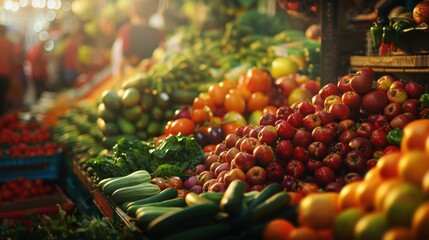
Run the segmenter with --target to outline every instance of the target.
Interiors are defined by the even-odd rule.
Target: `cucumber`
[[[167,207],[183,207],[187,206],[185,199],[183,198],[177,197],[179,198],[175,198],[159,202],[149,203],[145,205],[148,206],[157,206],[162,207],[160,206]]]
[[[169,235],[165,236],[160,239],[165,240],[184,240],[182,239],[191,240],[198,240],[203,239],[208,240],[215,239],[219,239],[226,236],[230,234],[231,230],[231,228],[230,224],[226,223],[215,223],[217,224],[213,224],[196,228],[191,229],[173,233]]]
[[[250,210],[250,220],[254,223],[259,223],[267,219],[268,218],[270,218],[279,212],[284,210],[288,205],[290,201],[290,195],[285,192],[278,192],[276,193],[254,208]]]
[[[110,181],[115,179],[119,177],[111,177],[109,178],[105,178],[99,181],[97,185],[98,189],[102,190],[105,185]]]
[[[239,213],[242,209],[243,202],[244,196],[246,189],[245,183],[241,180],[235,179],[230,184],[224,194],[221,200],[220,205],[221,210],[229,214],[234,214]]]
[[[170,187],[161,191],[160,193],[150,197],[143,199],[131,202],[127,202],[123,204],[123,208],[126,209],[131,206],[136,205],[142,205],[150,203],[165,201],[165,200],[172,199],[177,197],[178,193],[177,189],[172,187]]]
[[[136,212],[136,216],[137,216],[142,212],[151,211],[153,210],[162,211],[166,212],[175,210],[176,211],[181,210],[184,208],[182,207],[167,207],[151,206],[141,205]]]
[[[160,237],[164,236],[169,233],[187,229],[194,227],[196,225],[205,224],[209,221],[214,218],[217,213],[219,208],[215,204],[209,203],[211,204],[201,204],[184,208],[180,211],[167,213],[156,218],[149,224],[146,230],[151,238],[156,239]]]
[[[130,202],[135,201],[149,197],[157,194],[161,191],[159,187],[156,185],[149,182],[146,182],[135,185],[121,188],[120,188],[113,192],[111,196],[112,201],[117,204],[122,204],[126,202]]]
[[[104,184],[102,190],[106,195],[110,196],[117,190],[124,187],[129,187],[137,184],[150,182],[151,178],[150,173],[145,170],[139,170],[124,176],[113,179],[110,181]]]
[[[188,206],[194,206],[200,204],[215,204],[214,202],[210,200],[200,196],[200,195],[194,192],[190,192],[185,196],[185,200]]]

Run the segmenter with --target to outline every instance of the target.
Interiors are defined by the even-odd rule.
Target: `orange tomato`
[[[195,98],[194,99],[192,106],[193,109],[197,109],[204,108],[206,106],[210,108],[211,110],[215,109],[215,106],[211,99],[210,99],[208,95],[200,94],[203,96],[199,96]]]
[[[231,123],[222,124],[222,126],[221,126],[225,136],[226,136],[231,133],[236,133],[236,129],[241,125],[236,122],[229,122]]]
[[[225,97],[228,92],[228,89],[225,87],[221,87],[218,83],[214,83],[216,84],[211,85],[208,90],[208,94],[210,98],[216,106],[223,106]]]
[[[319,238],[319,236],[317,232],[311,228],[307,227],[298,227],[291,231],[288,238],[286,239],[291,240],[318,240]]]
[[[204,108],[200,108],[194,109],[191,111],[191,117],[192,121],[196,124],[200,124],[211,121],[212,116],[211,109],[210,111],[209,107],[205,106]]]
[[[164,134],[168,135],[172,133],[171,130],[171,126],[173,121],[171,120],[167,122],[164,127]]]
[[[261,92],[255,92],[251,94],[249,99],[247,102],[247,111],[252,112],[258,110],[262,110],[268,105],[269,101],[269,97]]]
[[[413,150],[425,150],[426,139],[428,138],[429,134],[429,119],[418,119],[413,121],[406,125],[403,129],[403,137],[401,143],[401,151],[406,152]]]
[[[365,180],[360,183],[359,186],[357,186],[355,194],[357,199],[357,201],[359,204],[363,209],[371,211],[374,207],[375,199],[375,195],[378,187],[382,181],[381,178],[374,178],[370,180]]]
[[[207,145],[203,148],[204,153],[205,152],[206,153],[213,152],[215,150],[216,146],[215,144],[209,144]]]
[[[418,186],[422,186],[423,178],[425,174],[429,171],[429,154],[427,154],[422,150],[410,150],[404,153],[400,160],[398,167],[399,176],[406,181],[416,184]]]
[[[238,83],[235,81],[225,79],[225,80],[220,81],[219,84],[220,86],[229,90],[235,88],[236,88]]]
[[[274,115],[275,117],[278,108],[277,107],[272,105],[270,105],[266,106],[266,107],[262,109],[262,111],[264,114],[268,113]]]
[[[398,178],[397,178],[388,179],[384,181],[379,185],[375,194],[374,203],[374,207],[376,211],[381,211],[383,207],[384,201],[388,193],[393,189],[403,184],[405,182],[404,181]]]
[[[195,124],[191,119],[185,118],[181,118],[174,120],[171,124],[171,134],[176,135],[177,135],[180,133],[183,135],[190,135],[194,133],[195,128]]]
[[[287,239],[291,233],[295,228],[295,227],[292,223],[285,219],[280,218],[276,218],[271,220],[270,220],[265,227],[262,234],[264,240],[280,240]]]
[[[229,90],[229,93],[233,94],[237,94],[241,95],[244,100],[246,101],[250,98],[251,92],[246,88],[243,87],[239,88],[234,88]]]
[[[377,163],[376,168],[378,168],[380,173],[380,176],[385,179],[393,178],[397,178],[398,176],[398,166],[400,158],[403,154],[399,151],[395,152],[393,152],[386,154],[379,158],[378,162]]]
[[[246,73],[246,75],[244,81],[244,86],[251,92],[257,92],[268,93],[271,91],[272,85],[272,79],[269,73],[265,70],[261,68],[254,68],[256,67],[249,69]]]
[[[232,111],[233,111],[237,112],[241,114],[245,112],[246,108],[246,103],[242,96],[238,94],[235,94],[227,93],[224,100],[224,107],[227,112]]]

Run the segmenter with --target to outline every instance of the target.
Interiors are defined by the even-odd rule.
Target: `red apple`
[[[267,174],[264,168],[256,165],[252,167],[246,172],[246,182],[250,184],[251,186],[256,185],[262,185],[266,183],[267,179]]]
[[[231,133],[229,134],[225,137],[225,141],[224,141],[227,148],[230,148],[235,147],[237,141],[240,137],[236,134],[235,133]]]
[[[265,125],[260,125],[256,126],[252,129],[250,131],[248,136],[251,137],[258,139],[258,135],[259,133]]]
[[[342,169],[342,162],[343,160],[341,155],[337,153],[331,152],[333,153],[330,153],[326,156],[324,157],[322,161],[323,165],[328,167],[334,171],[338,171]]]
[[[333,117],[329,112],[321,110],[321,111],[316,112],[316,114],[320,119],[322,121],[322,125],[325,125],[329,123],[334,122],[334,118]]]
[[[292,160],[286,164],[286,172],[287,174],[296,178],[299,179],[303,177],[305,173],[305,165],[300,161],[296,160]]]
[[[424,107],[426,108],[421,109],[418,116],[420,119],[429,119],[429,107]]]
[[[298,179],[293,177],[289,175],[284,175],[281,182],[281,186],[284,192],[285,191],[291,191],[295,192],[299,191],[301,183]]]
[[[216,168],[214,172],[215,177],[218,177],[221,172],[228,171],[230,170],[230,163],[226,162],[224,163],[222,163],[218,166]]]
[[[254,191],[261,192],[265,187],[265,185],[254,185],[252,186],[251,186],[249,191]]]
[[[224,163],[229,162],[227,158],[227,151],[225,151],[221,152],[218,156],[219,156],[219,162]]]
[[[278,182],[282,180],[284,176],[284,169],[280,162],[276,161],[272,161],[272,162],[268,164],[265,168],[267,175],[267,177],[269,181]]]
[[[343,187],[344,185],[338,182],[332,182],[328,183],[324,188],[324,191],[327,192],[334,192],[339,193]]]
[[[263,144],[272,145],[277,141],[278,137],[277,130],[275,126],[271,125],[265,125],[258,134],[258,140]]]
[[[351,77],[350,82],[350,83],[352,90],[361,95],[365,94],[371,90],[373,85],[374,79],[374,73],[372,69],[370,68],[361,68]]]
[[[377,114],[382,113],[384,109],[388,102],[387,98],[386,93],[383,92],[379,90],[371,90],[362,97],[362,107],[364,111],[370,114]]]
[[[320,89],[318,94],[320,95],[322,99],[326,99],[328,96],[333,95],[339,95],[339,91],[337,87],[334,83],[329,83],[325,85]]]
[[[378,79],[376,83],[376,88],[385,92],[387,92],[390,88],[391,86],[396,80],[393,76],[389,75],[384,75]]]
[[[228,171],[229,173],[228,169],[227,171],[222,171],[216,176],[216,180],[217,182],[221,182],[224,183],[224,176],[225,176]]]
[[[378,128],[373,131],[371,135],[370,142],[374,147],[383,149],[387,144],[387,134],[382,128]]]
[[[291,113],[287,120],[293,127],[298,128],[302,127],[303,122],[303,118],[304,118],[302,114],[298,112]]]
[[[330,129],[334,132],[335,137],[339,137],[339,136],[343,130],[339,123],[337,122],[330,122],[323,126]]]
[[[327,155],[328,151],[328,147],[324,144],[320,142],[313,142],[308,146],[307,150],[309,154],[309,157],[315,159],[319,160],[324,158]]]
[[[341,133],[339,137],[339,141],[347,144],[353,139],[357,137],[358,137],[357,132],[353,130],[345,129],[347,130],[345,130]]]
[[[418,116],[419,109],[420,107],[420,103],[417,99],[411,98],[407,100],[402,104],[402,108],[404,112],[408,112],[414,114],[412,115]]]
[[[220,155],[220,153],[227,150],[228,149],[225,144],[226,143],[219,143],[217,144],[216,144],[214,152],[214,154],[219,155]]]
[[[369,159],[368,161],[367,159],[366,165],[367,169],[370,169],[376,166],[378,161],[378,159]]]
[[[226,154],[226,158],[227,162],[231,163],[231,162],[234,158],[237,153],[241,151],[238,148],[234,147],[233,147],[231,148],[228,150],[227,150]]]
[[[209,168],[210,172],[212,172],[214,174],[216,168],[221,164],[223,163],[218,161],[216,162],[214,162]]]
[[[424,90],[422,85],[412,81],[411,81],[404,85],[406,86],[404,87],[409,97],[410,98],[417,99],[421,96],[420,95],[424,93]]]
[[[401,104],[394,102],[390,102],[389,105],[388,103],[384,109],[384,115],[388,118],[386,119],[391,120],[395,117],[398,116],[398,115],[403,113],[403,110]]]
[[[347,173],[344,177],[344,180],[345,184],[348,184],[355,181],[361,181],[363,179],[361,175],[355,172],[351,172]]]
[[[234,168],[227,172],[225,174],[223,178],[224,181],[223,182],[227,185],[225,186],[229,186],[229,185],[233,180],[238,179],[244,181],[246,181],[246,174],[242,170],[238,168]]]
[[[290,115],[294,112],[292,108],[290,106],[284,105],[279,107],[278,108],[276,112],[276,118],[279,119],[283,119],[287,120],[287,119],[289,116]]]
[[[265,113],[260,119],[259,121],[259,125],[270,125],[274,126],[276,121],[277,121],[276,115],[274,114],[269,113]]]
[[[306,148],[301,146],[296,146],[294,149],[294,153],[292,158],[299,161],[304,162],[309,159],[309,154]]]
[[[254,155],[257,164],[261,166],[266,166],[273,161],[274,161],[275,155],[273,149],[269,146],[265,144],[261,144],[256,147],[253,152],[253,157]]]
[[[372,155],[374,150],[369,140],[369,139],[362,137],[357,137],[349,141],[349,146],[351,150],[360,150],[368,160]]]
[[[390,121],[390,126],[393,128],[398,128],[402,129],[412,120],[405,114],[401,114],[397,116]]]
[[[281,91],[281,93],[284,97],[288,97],[292,92],[295,89],[299,87],[299,85],[297,81],[293,78],[289,76],[284,76],[280,77],[275,80],[275,84],[278,86]]]
[[[395,80],[392,84],[389,89],[400,88],[405,88],[405,83],[403,81],[399,80]]]
[[[297,130],[296,128],[292,126],[289,122],[285,121],[282,122],[276,125],[277,134],[280,139],[289,139],[289,140],[293,139],[294,136]]]
[[[214,179],[215,177],[214,173],[210,171],[206,170],[206,171],[201,172],[196,178],[199,185],[204,185],[204,183],[211,179]]]
[[[241,143],[240,147],[240,151],[245,152],[249,154],[253,154],[254,149],[260,144],[259,140],[253,137],[245,137]]]
[[[244,136],[248,136],[249,135],[251,130],[255,128],[257,126],[251,125],[247,125],[243,128],[242,137]]]
[[[342,103],[341,97],[338,95],[330,95],[324,99],[324,102],[323,106],[326,110],[327,109],[332,105],[335,103]]]
[[[311,102],[309,101],[303,101],[298,104],[298,111],[304,116],[306,116],[315,112],[315,108]]]
[[[332,129],[321,126],[317,126],[317,127],[313,129],[312,134],[313,139],[317,142],[321,142],[327,146],[328,146],[334,141],[335,135],[334,131]]]
[[[323,162],[320,160],[309,158],[305,163],[306,169],[307,169],[309,173],[313,174],[317,169],[323,166]]]
[[[385,132],[389,132],[391,128],[389,121],[385,115],[379,115],[374,123],[374,125],[375,129],[382,128]]]
[[[278,159],[282,160],[286,160],[290,159],[293,155],[294,151],[294,147],[291,142],[292,141],[286,140],[280,140],[277,144],[274,150],[276,155]]]
[[[210,188],[210,186],[217,182],[218,181],[214,178],[215,179],[211,179],[205,182],[202,186],[202,191],[204,192],[208,192]]]
[[[306,81],[299,86],[304,89],[305,89],[310,92],[314,95],[318,94],[318,93],[320,90],[320,82],[315,80],[308,80],[310,81]]]
[[[313,105],[318,106],[322,106],[323,108],[324,103],[324,99],[318,94],[317,94],[312,97],[312,101]]]
[[[244,136],[243,135],[244,126],[238,126],[235,131],[235,135],[236,133],[240,138]]]
[[[311,133],[307,131],[302,129],[298,129],[294,137],[293,141],[296,146],[301,146],[307,148],[313,140]]]
[[[393,102],[397,103],[402,104],[408,99],[408,95],[404,88],[400,88],[402,87],[398,87],[396,88],[392,88],[387,91],[386,95],[389,102]]]
[[[379,115],[380,114],[369,114],[366,120],[367,121],[373,124],[374,124],[377,119]]]
[[[359,137],[364,137],[368,139],[370,138],[372,133],[374,130],[375,129],[373,124],[368,122],[364,122],[360,124],[357,129],[356,132]]]
[[[321,187],[325,187],[328,183],[336,181],[335,180],[335,176],[336,176],[333,170],[328,167],[324,166],[315,170],[314,175],[315,180],[317,184]]]
[[[341,101],[348,106],[350,110],[357,110],[360,108],[361,104],[361,95],[360,95],[353,91],[346,91],[341,97]]]
[[[344,164],[347,170],[353,172],[359,173],[363,173],[365,171],[366,167],[366,162],[367,160],[363,152],[359,150],[352,150],[346,154],[344,161]]]
[[[348,106],[342,103],[335,103],[329,107],[328,111],[334,118],[335,119],[340,120],[344,120],[348,118],[350,113],[350,110]]]
[[[400,151],[400,148],[398,146],[390,145],[388,146],[386,146],[383,151],[383,155],[384,155],[394,152]]]
[[[225,184],[221,182],[216,182],[209,186],[208,192],[225,192],[226,188],[227,188]]]
[[[350,83],[351,77],[352,79],[353,74],[349,73],[344,75],[338,80],[337,87],[340,93],[344,93],[352,90]]]
[[[239,152],[235,157],[233,160],[235,165],[240,169],[244,171],[245,172],[257,163],[254,156],[248,153],[244,152]]]
[[[340,142],[335,143],[337,144],[331,145],[330,150],[331,153],[336,153],[343,157],[350,151],[350,149],[348,145],[348,143]]]
[[[214,154],[209,154],[209,155],[205,157],[204,161],[204,165],[205,164],[207,168],[210,168],[213,163],[218,162],[219,162],[219,156]]]
[[[322,121],[318,115],[318,114],[313,113],[308,115],[303,118],[303,122],[302,124],[305,129],[310,132],[316,127],[322,125]]]

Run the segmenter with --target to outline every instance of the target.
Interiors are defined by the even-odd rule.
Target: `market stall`
[[[376,12],[365,12],[363,6],[327,1],[233,1],[217,2],[188,1],[179,7],[190,20],[169,33],[165,43],[155,50],[151,58],[144,59],[121,76],[113,76],[107,68],[100,69],[74,89],[61,93],[44,112],[6,115],[1,119],[0,160],[5,167],[0,208],[5,209],[14,201],[22,201],[23,196],[12,196],[14,185],[23,185],[31,193],[28,197],[48,204],[51,215],[56,213],[51,202],[60,203],[59,220],[63,225],[79,223],[79,218],[67,218],[76,214],[93,225],[80,231],[80,237],[106,238],[106,232],[119,239],[344,239],[428,239],[429,139],[429,96],[427,80],[428,60],[420,38],[427,39],[426,1],[391,11],[388,24],[380,20],[373,5],[365,6]],[[352,32],[372,45],[364,46],[351,42],[338,46],[352,26]],[[394,28],[395,40],[387,43],[387,28]],[[160,8],[166,11],[176,6],[167,1],[161,1]],[[331,22],[340,20],[342,8],[350,11],[342,24]],[[382,41],[378,44],[374,28],[381,24]],[[4,214],[3,220],[16,218],[17,209]],[[205,13],[204,18],[196,18],[192,13],[197,10]],[[31,164],[39,165],[47,174],[39,173]],[[398,28],[399,20],[407,21],[406,27]],[[46,212],[23,209],[24,213],[35,212],[39,215]],[[79,231],[70,231],[68,236],[79,236]],[[56,234],[54,229],[46,226],[46,231]],[[347,60],[336,65],[331,60]],[[410,40],[417,42],[410,49]],[[15,234],[12,227],[6,234]]]

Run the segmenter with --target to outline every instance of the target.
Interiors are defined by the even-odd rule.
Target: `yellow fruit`
[[[429,239],[429,202],[428,202],[421,204],[416,210],[412,219],[411,228],[413,235],[415,239]]]
[[[299,103],[306,100],[310,100],[311,102],[312,96],[312,95],[308,90],[300,88],[295,88],[290,94],[288,98],[288,104],[291,105],[294,103]]]
[[[288,58],[280,57],[273,59],[273,61],[271,67],[271,75],[276,79],[280,77],[285,75],[297,73],[297,72],[299,68],[297,63],[292,60]]]
[[[317,194],[311,194],[302,199],[299,205],[298,218],[298,222],[303,226],[307,226],[316,229],[324,229],[331,228],[334,224],[335,218],[338,212],[337,201],[338,197],[338,193],[319,193]]]
[[[354,231],[354,239],[357,240],[381,239],[388,228],[385,215],[381,212],[373,212],[364,216],[358,220],[355,226]]]
[[[400,159],[398,167],[399,176],[406,181],[410,182],[418,186],[422,185],[423,178],[427,171],[429,171],[429,154],[427,154],[422,150],[412,150],[405,153]]]

